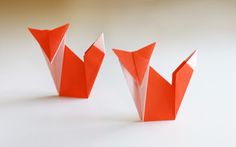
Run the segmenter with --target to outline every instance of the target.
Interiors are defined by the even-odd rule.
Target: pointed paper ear
[[[58,49],[61,44],[61,43],[63,40],[65,36],[65,34],[69,26],[69,24],[66,24],[50,31],[49,47],[50,47],[51,52],[49,60],[51,60],[49,61],[53,60],[54,57],[56,52],[57,52]]]
[[[56,52],[62,41],[64,39],[65,33],[67,30],[69,26],[69,24],[67,24],[52,30],[39,30],[31,28],[29,28],[29,30],[38,42],[46,55],[51,63],[54,57]]]
[[[149,60],[150,60],[154,47],[155,49],[156,42],[154,42],[138,50],[133,52],[136,56],[137,55],[141,56],[146,59]]]
[[[50,55],[49,44],[48,39],[49,41],[49,30],[41,30],[30,28],[28,28],[31,33],[37,41],[43,50],[45,54],[49,57]]]
[[[105,47],[104,38],[104,34],[102,33],[94,43],[93,45],[100,50],[105,53]]]
[[[154,48],[156,43],[153,43],[140,49],[136,51],[132,52],[124,51],[117,49],[113,49],[114,53],[118,56],[119,60],[122,64],[133,77],[137,80],[138,80],[139,84],[141,84],[148,66],[149,66],[149,62]]]
[[[145,74],[149,66],[149,62],[154,48],[156,43],[155,42],[151,44],[138,50],[134,52],[133,53],[134,60],[136,67],[136,72],[137,70],[139,84],[141,84]]]
[[[135,65],[133,58],[133,56],[132,52],[125,51],[118,49],[113,49],[114,52],[117,56],[120,62],[127,71],[136,79],[138,79],[138,78]]]

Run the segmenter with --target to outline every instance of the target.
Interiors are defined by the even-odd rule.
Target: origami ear
[[[31,33],[38,42],[41,47],[46,55],[47,55],[48,58],[50,58],[51,52],[49,48],[49,42],[48,44],[49,36],[49,30],[41,30],[30,28],[28,28]]]
[[[38,42],[43,50],[45,54],[51,63],[56,53],[58,48],[63,40],[66,32],[69,26],[69,24],[67,24],[52,30],[41,30],[30,28],[29,29],[29,30]]]
[[[113,49],[114,53],[118,56],[119,60],[122,64],[133,77],[137,80],[138,80],[138,83],[141,84],[145,73],[149,64],[150,59],[154,48],[156,43],[153,43],[140,49],[136,51],[132,52],[124,51],[117,49]]]
[[[144,76],[146,72],[149,68],[149,63],[151,56],[153,52],[154,46],[155,48],[156,43],[155,42],[151,44],[138,50],[133,53],[133,56],[136,67],[137,74],[138,76],[138,80],[139,84],[141,84],[143,80]]]
[[[132,52],[120,50],[121,49],[113,49],[114,52],[117,56],[120,62],[125,69],[136,79],[138,79],[138,78],[135,65],[133,58],[133,56]]]

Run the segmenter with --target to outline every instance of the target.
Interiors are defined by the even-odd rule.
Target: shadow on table
[[[75,101],[84,100],[82,99],[81,99],[77,98],[79,99],[68,97],[63,97],[55,95],[51,95],[47,96],[40,96],[36,97],[38,96],[24,97],[18,97],[7,99],[6,97],[4,100],[0,100],[0,108],[3,107],[8,107],[22,105],[31,104],[35,104],[43,102],[51,102],[56,101],[54,102],[61,101],[73,101],[77,100]]]

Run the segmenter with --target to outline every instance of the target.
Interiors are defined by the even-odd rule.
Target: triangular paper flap
[[[49,39],[50,55],[48,56],[50,61],[52,61],[54,57],[56,52],[57,52],[57,50],[61,43],[64,38],[66,32],[69,26],[69,24],[66,24],[62,26],[57,28],[50,31]]]
[[[69,26],[69,24],[67,24],[52,30],[41,30],[30,28],[29,29],[30,31],[38,42],[43,50],[45,54],[48,58],[51,63],[53,59],[57,50],[61,43]]]
[[[138,50],[133,52],[136,56],[137,55],[143,56],[141,57],[148,59],[146,60],[150,60],[151,56],[153,52],[154,47],[155,49],[156,42],[154,42]]]
[[[118,49],[113,49],[114,53],[116,54],[119,59],[119,60],[122,64],[133,77],[134,78],[137,80],[138,80],[137,72],[135,66],[135,65],[133,57],[133,53],[131,52],[125,51]]]
[[[41,30],[30,28],[28,28],[31,33],[37,41],[41,47],[47,57],[49,58],[51,53],[49,47],[49,30]]]
[[[153,43],[149,45],[138,50],[134,52],[133,51],[133,56],[134,60],[137,73],[138,77],[138,81],[140,85],[141,84],[147,69],[149,68],[149,62],[154,48],[156,43]]]

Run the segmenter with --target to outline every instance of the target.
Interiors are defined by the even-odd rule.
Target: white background
[[[135,1],[66,1],[35,1],[35,2],[24,0],[20,2],[5,2],[1,5],[0,48],[0,147],[50,147],[54,146],[61,147],[75,146],[88,147],[118,147],[129,146],[140,147],[147,146],[151,147],[156,146],[164,147],[235,146],[236,142],[236,119],[235,115],[236,109],[236,96],[235,92],[236,72],[236,2],[232,0],[218,1],[143,1],[139,0]],[[151,65],[170,82],[171,75],[175,68],[195,49],[199,50],[198,64],[175,121],[143,122],[139,121],[138,115],[117,58],[112,52],[111,47],[130,50],[138,49],[154,41],[158,42],[151,60]],[[58,97],[51,77],[45,61],[38,44],[27,30],[28,26],[44,29],[56,27],[68,22],[72,23],[67,35],[67,43],[81,58],[89,45],[104,31],[106,50],[106,56],[90,96],[88,100]]]

